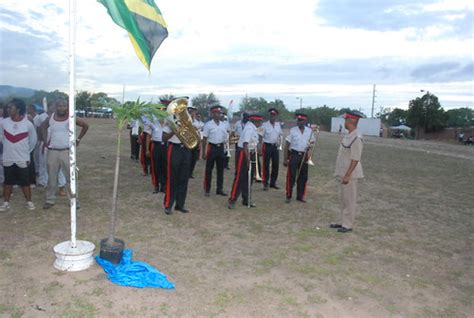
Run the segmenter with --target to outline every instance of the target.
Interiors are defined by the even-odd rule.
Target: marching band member
[[[190,174],[189,174],[191,162],[191,151],[184,146],[180,140],[174,133],[169,125],[165,125],[163,128],[163,141],[168,143],[167,148],[166,159],[167,163],[166,168],[167,173],[166,178],[166,185],[164,201],[164,209],[166,214],[172,214],[173,205],[175,210],[185,213],[190,212],[185,207],[188,183]]]
[[[276,119],[279,113],[275,108],[270,108],[268,111],[270,115],[269,121],[264,122],[262,126],[263,130],[262,159],[263,164],[262,171],[262,179],[264,190],[268,190],[268,185],[272,188],[279,189],[279,187],[275,184],[278,177],[279,163],[279,155],[278,144],[282,135],[282,131],[280,122],[277,122]],[[270,162],[271,160],[271,175],[269,174]]]
[[[166,184],[166,151],[167,147],[166,142],[163,141],[163,126],[161,121],[155,118],[146,122],[143,130],[147,132],[146,143],[147,156],[150,158],[151,177],[154,188],[153,193],[165,192]],[[166,110],[166,106],[163,105],[159,110]]]
[[[255,115],[249,115],[249,122],[246,123],[238,142],[238,147],[236,153],[236,158],[237,162],[235,175],[230,196],[228,202],[228,209],[235,209],[235,203],[240,195],[242,193],[243,205],[251,207],[256,207],[253,203],[249,201],[249,193],[250,193],[248,176],[250,167],[249,163],[250,161],[250,153],[249,144],[254,143],[256,152],[259,138],[257,131],[257,127],[260,127],[263,117],[260,115],[253,114]]]
[[[199,113],[197,112],[197,108],[193,106],[188,106],[187,109],[191,117],[193,126],[198,132],[201,137],[201,141],[202,139],[202,130],[204,126],[204,123],[198,117]],[[193,174],[197,160],[198,162],[200,155],[201,148],[199,143],[198,145],[195,149],[191,150],[192,157],[191,161],[190,174],[190,178],[194,178]]]
[[[227,126],[226,129],[228,133],[227,132],[226,140],[227,146],[230,140],[229,137],[230,130],[231,132],[230,125],[228,119],[227,114],[224,110],[222,113],[222,122]],[[231,150],[226,148],[225,150],[224,167],[225,169],[230,170],[229,163],[229,151]]]
[[[360,118],[365,117],[362,113],[355,111],[350,111],[345,114],[345,127],[349,132],[341,140],[336,162],[335,175],[339,182],[339,197],[341,205],[341,224],[331,224],[330,227],[337,229],[338,232],[343,233],[351,232],[353,227],[357,205],[356,199],[357,197],[357,180],[364,177],[361,162],[361,158],[363,147],[363,141],[357,130],[358,122]]]
[[[248,120],[249,116],[248,113],[244,112],[241,115],[241,119],[236,122],[235,125],[233,132],[231,133],[231,137],[235,138],[241,136],[246,123],[247,123],[249,119]],[[237,152],[238,147],[238,143],[236,143],[235,146],[235,151]],[[235,165],[237,165],[237,156],[235,156]]]
[[[305,203],[304,197],[306,190],[306,185],[308,177],[308,166],[307,161],[311,153],[311,148],[315,141],[312,129],[306,126],[308,115],[301,113],[296,113],[297,126],[291,128],[289,134],[286,139],[284,154],[284,166],[288,167],[286,185],[286,203],[291,203],[293,188],[296,180],[297,184],[297,201]]]
[[[202,159],[206,161],[206,165],[204,183],[204,189],[205,195],[207,198],[210,194],[212,176],[212,172],[215,163],[217,172],[217,178],[216,195],[228,196],[223,190],[224,168],[226,155],[224,151],[225,146],[229,133],[229,126],[224,123],[221,119],[222,113],[222,106],[214,106],[210,108],[212,119],[205,124],[203,131],[202,149],[203,149]]]

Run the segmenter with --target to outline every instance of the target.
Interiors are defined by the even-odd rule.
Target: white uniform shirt
[[[241,136],[244,128],[245,126],[241,120],[238,120],[235,125],[235,127],[234,134],[238,136]]]
[[[174,134],[169,140],[168,138],[168,142],[171,142],[177,144],[181,144],[181,142],[178,137]],[[169,125],[167,125],[163,127],[162,130],[163,133],[171,133],[172,131],[172,130]]]
[[[286,139],[290,144],[290,150],[294,150],[300,152],[304,152],[308,148],[309,144],[314,142],[315,141],[314,137],[312,133],[312,129],[306,126],[305,125],[303,133],[301,133],[300,127],[296,126],[292,128],[291,127],[289,134],[286,138]]]
[[[162,133],[163,127],[158,119],[154,119],[156,120],[150,121],[145,125],[145,126],[144,130],[151,135],[151,139],[156,142],[162,142],[162,138],[163,132]]]
[[[263,141],[264,143],[277,144],[279,141],[282,131],[280,122],[275,122],[273,126],[270,122],[271,121],[268,121],[262,124],[263,134]]]
[[[134,136],[138,136],[139,134],[139,122],[140,121],[136,120],[132,122],[131,127],[131,135]]]
[[[225,142],[228,135],[228,126],[224,122],[220,121],[217,123],[212,119],[205,124],[203,131],[203,137],[207,138],[207,142],[214,144],[220,144]]]
[[[243,148],[244,143],[248,143],[255,142],[256,138],[258,142],[258,137],[257,130],[256,126],[251,122],[249,120],[245,126],[239,139],[238,143],[238,147]]]

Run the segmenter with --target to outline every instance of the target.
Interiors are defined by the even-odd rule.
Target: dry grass
[[[120,185],[118,236],[134,251],[134,258],[148,262],[166,274],[177,286],[176,290],[136,289],[112,285],[98,266],[79,273],[59,273],[53,267],[53,245],[69,238],[69,212],[64,198],[51,210],[41,210],[45,191],[34,189],[34,200],[38,207],[34,212],[25,210],[20,192],[15,190],[11,211],[0,215],[0,316],[27,317],[92,317],[96,316],[141,317],[249,316],[260,317],[383,317],[392,316],[415,317],[469,317],[473,311],[474,280],[473,251],[473,210],[474,148],[425,142],[367,139],[363,159],[366,177],[359,189],[359,210],[356,231],[342,236],[326,226],[336,219],[338,211],[336,184],[331,181],[338,144],[337,135],[322,134],[316,157],[317,165],[311,170],[307,204],[285,204],[283,190],[263,192],[259,184],[254,186],[254,197],[258,207],[252,210],[241,206],[232,211],[226,209],[226,198],[213,196],[206,198],[202,195],[202,178],[191,179],[187,203],[192,213],[165,215],[162,209],[162,194],[152,194],[149,179],[141,176],[138,165],[128,159],[129,150],[124,146]],[[96,243],[107,234],[114,163],[114,143],[113,122],[105,120],[91,120],[91,128],[81,144],[79,151],[81,209],[78,213],[78,237]],[[233,172],[225,173],[226,189],[230,190]],[[203,163],[199,162],[195,176],[203,176]],[[280,170],[280,186],[284,185],[285,172]]]

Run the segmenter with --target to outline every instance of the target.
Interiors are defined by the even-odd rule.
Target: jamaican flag
[[[167,26],[159,9],[156,5],[153,0],[97,0],[106,7],[110,16],[116,24],[127,30],[136,53],[138,57],[148,70],[150,70],[150,65],[153,57],[160,45],[168,35]]]

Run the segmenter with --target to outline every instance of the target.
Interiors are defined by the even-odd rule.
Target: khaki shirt
[[[364,178],[361,162],[361,157],[363,148],[363,144],[362,137],[358,135],[357,130],[353,130],[350,134],[346,134],[343,138],[340,145],[339,150],[336,161],[335,176],[343,177],[346,173],[349,167],[352,159],[353,160],[359,161],[356,167],[352,173],[351,178]]]

